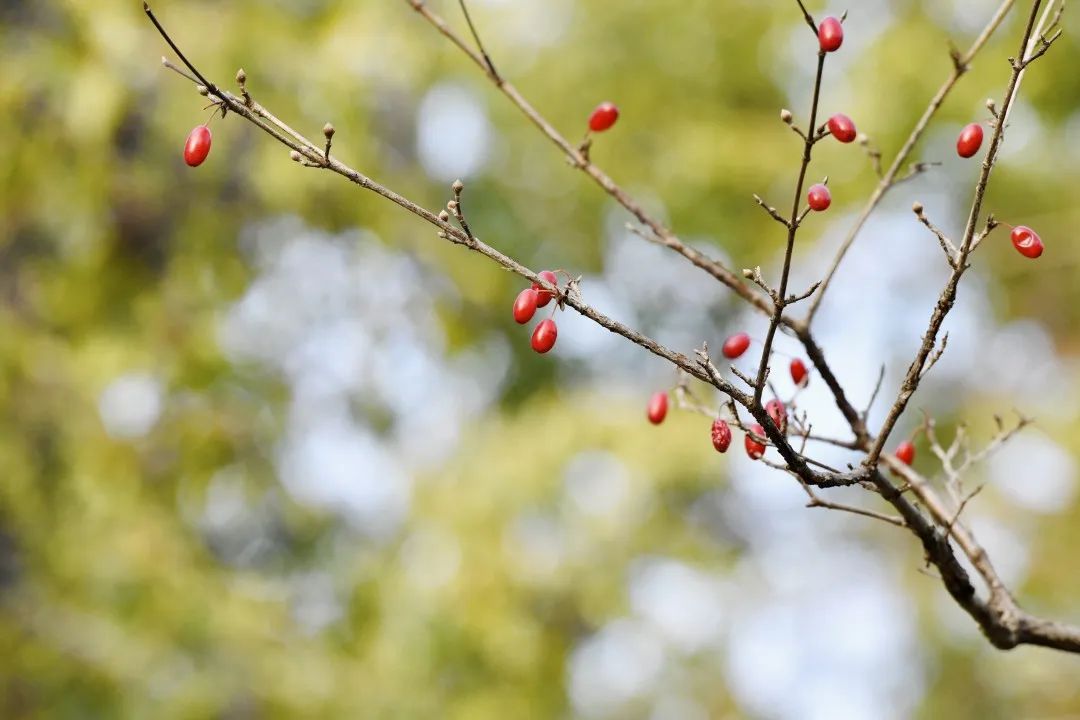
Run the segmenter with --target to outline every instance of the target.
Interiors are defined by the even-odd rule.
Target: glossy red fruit
[[[809,205],[812,210],[819,212],[827,210],[831,204],[831,194],[827,187],[823,184],[816,184],[811,186],[808,192],[807,199]]]
[[[537,301],[537,307],[545,307],[553,299],[553,295],[549,291],[543,290],[538,283],[532,283],[532,289],[536,291],[538,296]],[[557,287],[558,283],[557,275],[552,271],[546,270],[539,273],[539,277],[552,285]]]
[[[211,144],[211,133],[209,129],[206,125],[199,125],[190,132],[187,138],[184,149],[184,159],[187,165],[194,167],[201,165],[205,160],[210,152]]]
[[[804,362],[801,359],[797,358],[791,361],[790,366],[790,372],[793,382],[798,386],[804,386],[808,381],[808,371]]]
[[[610,129],[616,122],[619,116],[619,110],[613,103],[605,102],[595,108],[589,118],[589,129],[595,132],[601,132]]]
[[[831,134],[841,143],[849,143],[855,140],[857,133],[855,125],[851,118],[843,114],[839,113],[832,116],[828,121],[828,128]]]
[[[911,441],[903,441],[897,448],[894,455],[902,462],[908,465],[913,463],[915,456],[915,447]]]
[[[534,315],[538,306],[538,292],[530,288],[526,288],[519,293],[513,306],[513,313],[515,321],[519,324],[524,324],[530,321]]]
[[[776,426],[781,432],[785,432],[787,425],[787,413],[785,405],[778,399],[773,399],[765,404],[765,410]]]
[[[748,348],[751,342],[748,334],[743,332],[732,335],[726,339],[722,347],[722,352],[725,357],[729,359],[734,359],[740,357]]]
[[[540,322],[534,330],[531,339],[531,343],[532,349],[538,353],[542,354],[546,353],[552,349],[556,342],[557,336],[557,327],[555,323],[552,319],[548,318]]]
[[[1030,228],[1026,226],[1016,226],[1011,233],[1011,239],[1014,246],[1020,253],[1026,257],[1033,259],[1040,257],[1044,250],[1044,246],[1038,234]]]
[[[975,155],[981,147],[984,137],[984,132],[982,126],[978,123],[971,123],[963,128],[958,138],[956,146],[958,155],[963,158],[969,158]]]
[[[722,419],[718,418],[713,423],[711,429],[711,439],[714,447],[719,453],[724,453],[729,449],[732,438],[732,434],[728,423]]]
[[[766,450],[766,445],[753,438],[749,432],[745,437],[745,448],[748,456],[753,460],[760,459],[764,454]],[[761,425],[756,424],[751,426],[750,431],[755,435],[762,438],[766,437],[764,429]]]
[[[844,35],[842,23],[836,17],[830,16],[823,19],[818,26],[818,34],[820,47],[823,52],[833,52],[839,49],[843,43]]]
[[[647,416],[650,422],[655,425],[661,424],[665,418],[668,410],[668,393],[660,391],[653,394],[649,402],[647,409]]]

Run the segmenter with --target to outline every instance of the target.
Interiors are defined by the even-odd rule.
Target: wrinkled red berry
[[[552,319],[548,318],[540,322],[534,330],[531,339],[531,343],[532,349],[538,353],[543,354],[551,350],[555,344],[557,337],[557,327],[555,323]]]
[[[1026,257],[1033,259],[1040,257],[1044,250],[1044,246],[1038,234],[1030,228],[1026,226],[1015,226],[1011,233],[1011,239],[1014,246],[1020,253]]]
[[[844,34],[842,23],[836,17],[830,16],[823,19],[818,27],[818,34],[820,47],[823,52],[833,52],[840,48],[843,42]]]
[[[790,372],[793,382],[798,386],[804,386],[808,381],[808,371],[804,362],[798,358],[794,358],[790,364]]]
[[[537,300],[537,307],[545,307],[553,298],[552,293],[546,290],[542,290],[540,284],[533,282],[532,289],[536,291],[538,295]],[[550,284],[557,287],[558,283],[557,275],[553,271],[545,270],[538,274],[539,277]]]
[[[601,132],[610,129],[615,123],[619,116],[619,110],[613,103],[605,102],[595,108],[589,119],[589,129],[595,132]]]
[[[956,146],[958,155],[963,158],[969,158],[975,155],[981,147],[984,137],[984,132],[982,126],[978,123],[971,123],[963,128],[958,138]]]
[[[647,409],[647,416],[650,422],[655,425],[662,423],[666,416],[668,409],[668,393],[661,391],[654,393],[649,402]]]
[[[765,404],[765,410],[776,426],[781,432],[785,432],[787,425],[787,412],[783,402],[778,399],[773,399]]]
[[[764,429],[761,425],[756,424],[751,426],[750,430],[745,437],[745,448],[748,456],[753,460],[760,459],[764,454],[766,450],[766,445],[753,438],[750,433],[762,438],[766,437]]]
[[[711,429],[711,438],[714,448],[721,453],[725,453],[730,446],[732,435],[730,428],[727,422],[722,419],[718,418],[713,423]]]
[[[915,447],[911,441],[905,441],[899,444],[894,454],[902,462],[910,466],[913,462],[915,457]]]
[[[184,159],[187,165],[194,167],[201,165],[207,157],[211,147],[211,133],[209,129],[206,125],[199,125],[190,132],[187,138],[184,149]]]
[[[747,333],[741,332],[728,337],[725,341],[722,347],[722,354],[729,359],[734,359],[740,357],[748,348],[750,344],[750,338]]]
[[[519,324],[524,324],[530,321],[534,315],[538,306],[538,293],[534,290],[530,288],[526,288],[519,293],[513,306],[513,314],[515,321]]]
[[[815,211],[820,212],[828,209],[831,204],[831,194],[827,187],[823,184],[816,184],[811,186],[808,192],[807,199],[810,208]]]
[[[855,125],[851,118],[844,114],[839,113],[832,116],[828,121],[828,128],[831,134],[841,143],[849,143],[855,140],[857,133]]]

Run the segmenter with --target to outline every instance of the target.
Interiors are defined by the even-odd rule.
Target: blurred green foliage
[[[705,442],[699,418],[675,416],[658,443],[636,407],[611,406],[585,388],[564,387],[559,372],[515,340],[512,377],[499,407],[469,429],[453,463],[416,484],[407,532],[432,527],[458,538],[461,571],[453,583],[424,590],[403,570],[401,538],[382,546],[357,538],[336,516],[294,502],[276,479],[274,445],[282,430],[288,388],[272,373],[231,363],[218,348],[218,323],[257,273],[236,249],[244,226],[286,212],[331,232],[362,225],[450,280],[462,301],[439,314],[452,349],[467,347],[493,329],[512,334],[507,311],[518,282],[476,256],[437,241],[416,219],[328,174],[300,169],[283,149],[237,118],[214,119],[214,150],[197,172],[184,167],[179,153],[188,130],[208,116],[189,84],[160,68],[163,45],[135,2],[5,2],[0,13],[0,372],[0,717],[210,717],[561,717],[569,712],[564,686],[567,652],[581,636],[624,611],[627,564],[642,554],[672,555],[719,571],[736,564],[742,549],[685,522],[686,511],[704,491],[725,485],[725,468]],[[672,225],[687,237],[708,238],[741,267],[769,263],[779,244],[774,224],[748,200],[750,192],[785,198],[797,157],[796,140],[776,119],[813,49],[792,2],[646,0],[551,2],[549,21],[563,30],[531,48],[507,30],[524,11],[513,3],[477,4],[474,13],[500,68],[571,138],[599,99],[618,100],[621,125],[594,145],[593,157],[636,194],[662,199]],[[498,136],[489,165],[469,183],[471,222],[481,235],[528,265],[600,270],[607,200],[402,1],[162,2],[155,8],[199,68],[224,86],[241,65],[258,100],[311,136],[332,119],[340,157],[430,208],[442,204],[446,189],[426,175],[414,150],[414,121],[424,94],[435,82],[458,82],[479,97]],[[1041,265],[1019,265],[1004,241],[983,255],[999,319],[1034,317],[1049,327],[1063,354],[1080,341],[1076,283],[1080,184],[1076,17],[1064,39],[1027,79],[1023,96],[1039,131],[1003,164],[989,199],[999,217],[1038,226],[1049,248]],[[880,552],[902,543],[911,594],[920,603],[927,681],[924,717],[1062,717],[1080,712],[1080,661],[1034,649],[1001,655],[976,638],[961,641],[940,628],[941,588],[918,573],[918,548],[890,529],[851,524],[852,537]],[[888,2],[872,40],[829,69],[826,113],[843,108],[890,156],[949,70],[947,42],[965,46],[972,33],[942,25],[928,2]],[[600,447],[622,459],[653,504],[621,524],[587,523],[571,562],[542,582],[520,578],[503,548],[507,526],[524,511],[559,512],[559,467],[581,450]],[[266,505],[276,551],[252,567],[224,563],[196,519],[212,479],[224,467],[237,474],[249,503]],[[1080,598],[1073,547],[1080,541],[1080,504],[1034,527],[1030,579],[1019,591],[1034,608],[1075,619]],[[150,434],[132,441],[108,436],[98,415],[100,394],[118,374],[152,369],[165,383],[167,407]],[[946,150],[954,127],[984,113],[983,98],[1000,93],[1017,30],[1013,16],[948,101],[926,145]],[[328,572],[346,611],[327,631],[305,632],[289,611],[298,577]],[[858,151],[827,144],[816,161],[831,172],[835,213],[857,210],[875,180]],[[700,663],[695,695],[715,718],[741,716],[717,665]],[[800,247],[800,260],[820,262],[830,247]],[[1076,424],[1053,431],[1075,451]],[[456,23],[455,2],[432,2]],[[987,17],[996,3],[965,3]],[[962,204],[970,182],[949,189]],[[856,3],[849,27],[863,27]],[[910,242],[930,242],[913,226]]]

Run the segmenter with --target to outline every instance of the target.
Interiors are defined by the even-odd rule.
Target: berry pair
[[[537,309],[547,306],[555,297],[552,292],[544,289],[536,282],[530,287],[521,291],[515,300],[513,307],[513,314],[515,321],[519,324],[527,324],[535,314]],[[557,327],[553,319],[548,318],[541,321],[534,329],[531,339],[532,349],[538,353],[543,354],[551,350],[554,346],[557,339]],[[557,286],[559,280],[554,272],[546,270],[538,274],[540,278],[553,286]]]
[[[764,428],[758,424],[753,424],[744,438],[744,446],[748,456],[753,460],[761,459],[766,450],[766,445],[755,438],[765,438]],[[726,453],[732,441],[732,433],[729,425],[725,420],[718,418],[713,422],[711,429],[711,438],[714,448],[721,453]]]

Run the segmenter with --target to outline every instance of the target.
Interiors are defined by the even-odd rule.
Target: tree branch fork
[[[675,233],[651,215],[588,157],[587,148],[571,144],[495,68],[463,0],[459,0],[475,49],[421,0],[403,1],[471,59],[495,85],[571,162],[632,215],[642,227],[630,226],[636,234],[671,250],[710,275],[769,318],[769,326],[755,376],[736,374],[750,389],[741,391],[718,370],[705,344],[690,357],[666,347],[587,304],[576,280],[560,288],[473,234],[463,208],[464,183],[456,181],[445,210],[429,210],[340,161],[331,151],[336,130],[328,123],[323,130],[325,141],[321,146],[290,127],[254,99],[246,87],[246,74],[238,72],[239,97],[207,79],[184,55],[145,2],[144,11],[188,72],[163,58],[164,64],[198,86],[224,113],[231,112],[256,126],[290,151],[291,158],[303,166],[330,171],[390,201],[435,227],[437,237],[476,252],[554,294],[560,308],[568,308],[676,366],[684,374],[712,387],[724,397],[736,424],[747,429],[739,410],[759,424],[784,463],[768,463],[792,475],[808,495],[808,507],[847,512],[909,530],[922,542],[927,562],[935,566],[948,593],[973,617],[993,645],[1005,649],[1028,643],[1080,654],[1080,628],[1027,615],[1018,605],[960,515],[982,488],[964,492],[962,475],[1031,422],[1023,416],[1014,427],[1004,427],[980,450],[972,454],[961,432],[949,447],[941,446],[928,420],[923,429],[942,467],[942,478],[925,477],[882,449],[924,377],[944,351],[944,341],[938,348],[937,335],[953,304],[973,252],[997,224],[989,215],[981,232],[977,232],[984,197],[1003,138],[1007,118],[1025,71],[1060,38],[1061,4],[1051,19],[1052,0],[1039,20],[1042,0],[1034,0],[1018,55],[1009,59],[1012,72],[976,188],[968,223],[958,243],[928,220],[920,203],[913,208],[918,220],[936,236],[952,272],[932,312],[925,335],[880,430],[873,435],[866,426],[867,411],[856,411],[813,336],[810,326],[832,279],[862,226],[887,192],[930,163],[915,163],[907,176],[899,173],[937,110],[1015,2],[1004,0],[968,53],[953,53],[953,72],[934,98],[875,190],[824,278],[801,294],[789,294],[788,287],[796,239],[807,215],[802,196],[815,144],[828,135],[824,126],[816,128],[826,53],[819,52],[806,133],[782,116],[803,141],[791,210],[786,216],[755,194],[752,199],[787,232],[781,274],[774,288],[757,268],[739,274],[681,241]],[[795,421],[783,430],[774,423],[762,402],[771,368],[773,342],[779,330],[795,337],[802,345],[849,426],[853,439],[818,437],[792,398]],[[897,515],[829,501],[818,491],[859,485],[891,506]],[[810,457],[805,450],[810,442],[823,442],[864,454],[862,462],[840,472]],[[956,554],[957,549],[971,562],[986,589],[981,597]],[[784,313],[789,306],[813,298],[806,317],[794,320]],[[809,27],[816,33],[816,21],[799,1],[799,8]],[[965,458],[956,463],[961,447]]]

